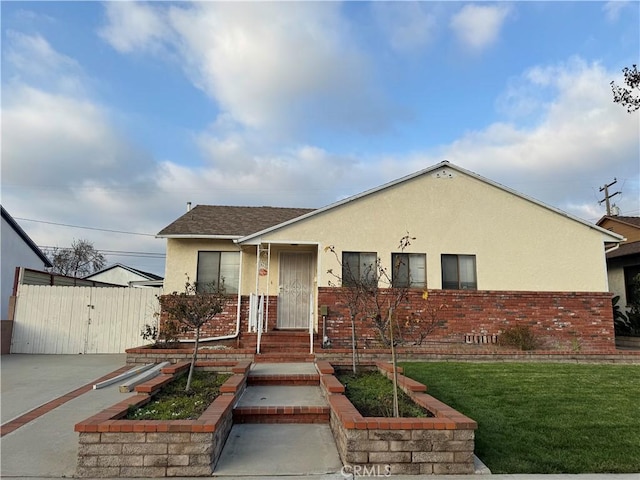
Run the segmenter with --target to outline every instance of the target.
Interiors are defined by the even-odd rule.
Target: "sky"
[[[68,247],[74,239],[88,239],[108,261],[164,275],[165,240],[154,236],[186,211],[186,204],[319,208],[445,160],[593,223],[606,213],[599,188],[618,179],[609,191],[622,215],[640,216],[640,112],[631,113],[612,101],[611,80],[623,84],[622,68],[640,62],[640,2],[267,2],[1,2],[1,202],[39,247]]]

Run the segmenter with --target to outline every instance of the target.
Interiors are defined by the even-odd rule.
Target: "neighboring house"
[[[609,251],[606,255],[610,291],[620,297],[619,304],[624,311],[632,300],[640,301],[640,299],[633,298],[632,279],[640,274],[640,217],[624,216],[604,216],[596,224],[601,227],[624,236],[627,239],[621,242],[619,248]]]
[[[3,206],[0,206],[1,214],[1,227],[0,234],[1,238],[0,263],[1,268],[0,279],[0,305],[1,345],[0,350],[2,354],[8,354],[10,351],[13,326],[13,315],[11,301],[16,273],[16,269],[20,267],[29,267],[39,269],[51,267],[52,265],[46,256],[6,210]]]
[[[388,268],[400,257],[407,268],[392,281],[415,288],[409,302],[416,311],[424,310],[423,290],[429,288],[429,301],[443,305],[442,315],[448,324],[433,335],[444,345],[463,344],[470,334],[493,335],[523,321],[542,336],[558,339],[559,349],[578,342],[587,350],[615,348],[604,252],[624,240],[622,236],[577,218],[450,163],[444,162],[317,210],[262,207],[197,206],[158,233],[158,237],[168,239],[164,291],[181,291],[186,275],[201,285],[223,281],[228,294],[237,295],[237,307],[228,311],[228,329],[220,328],[220,321],[203,334],[213,337],[233,336],[233,332],[254,330],[254,302],[249,295],[264,295],[268,328],[324,331],[334,346],[347,346],[350,336],[348,315],[331,271],[345,278],[344,268],[363,273],[377,258]],[[362,328],[361,344],[375,344],[375,332]],[[407,249],[399,251],[399,240],[408,233],[415,238]],[[339,259],[328,249],[332,245]]]
[[[1,320],[9,319],[9,300],[13,293],[15,275],[17,266],[41,270],[53,266],[46,256],[7,211],[4,207],[0,206],[2,219],[1,232],[1,285],[0,304]]]
[[[88,280],[95,280],[117,285],[137,287],[162,287],[163,281],[163,277],[157,275],[152,273],[146,272],[118,263],[107,267],[99,271],[83,277]]]

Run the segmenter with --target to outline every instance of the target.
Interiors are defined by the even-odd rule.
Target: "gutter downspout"
[[[200,342],[207,341],[212,341],[233,339],[237,338],[240,332],[241,310],[241,296],[242,274],[242,262],[243,252],[241,248],[240,253],[240,267],[238,286],[237,304],[236,327],[235,332],[236,333],[222,336],[202,338],[199,340]],[[195,343],[195,339],[180,339],[179,342],[182,343]]]

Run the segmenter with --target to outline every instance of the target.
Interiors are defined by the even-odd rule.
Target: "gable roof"
[[[0,205],[1,216],[12,228],[22,239],[25,243],[43,262],[45,267],[49,268],[53,266],[49,259],[46,256],[37,246],[33,241],[6,210],[3,206]]]
[[[120,263],[117,263],[102,269],[84,277],[83,278],[87,279],[115,268],[120,268],[145,278],[148,280],[161,280],[164,278],[152,273],[142,271],[125,265]]]
[[[295,218],[313,211],[313,209],[299,208],[260,207],[216,206],[206,205],[198,205],[163,229],[157,234],[157,238],[204,238],[237,239],[283,223]]]
[[[291,219],[279,224],[275,225],[245,236],[237,240],[237,243],[243,243],[292,224],[346,204],[359,200],[359,199],[382,191],[413,179],[436,171],[440,169],[450,169],[471,177],[548,210],[598,231],[604,235],[607,243],[619,244],[625,238],[615,233],[602,228],[556,208],[543,203],[533,198],[453,164],[446,160],[427,168],[400,178],[353,196],[347,198],[321,208]]]
[[[596,224],[600,226],[607,220],[613,221],[625,224],[630,226],[636,228],[640,229],[640,217],[626,216],[610,216],[604,215]]]

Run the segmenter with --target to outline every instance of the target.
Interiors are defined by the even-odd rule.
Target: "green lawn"
[[[640,365],[603,365],[534,363],[402,363],[406,375],[428,386],[428,393],[477,421],[475,454],[495,473],[623,473],[640,472]]]

